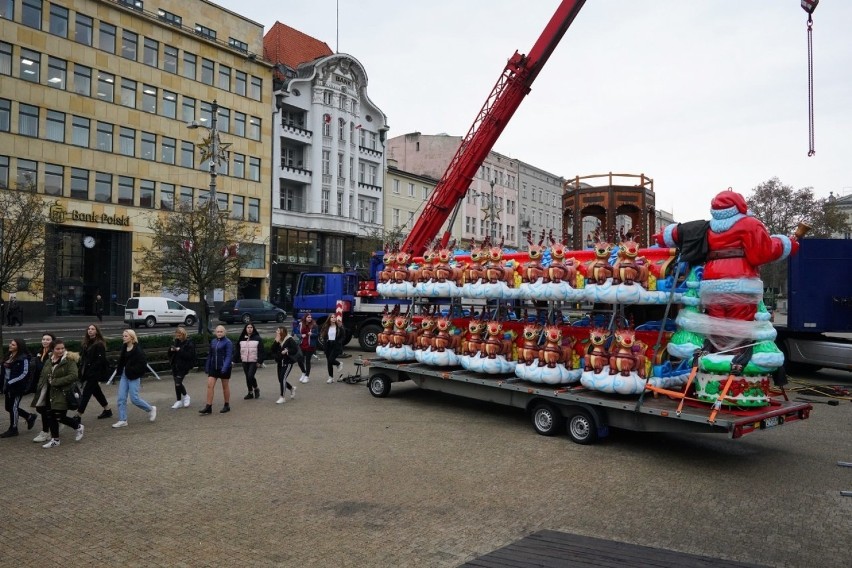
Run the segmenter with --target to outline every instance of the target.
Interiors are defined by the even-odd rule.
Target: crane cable
[[[808,14],[807,24],[808,78],[808,108],[809,130],[809,147],[808,156],[811,157],[815,155],[814,128],[813,78],[813,55],[812,32],[813,24],[812,15],[820,0],[801,0],[801,6]]]

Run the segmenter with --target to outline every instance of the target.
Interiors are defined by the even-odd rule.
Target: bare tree
[[[238,221],[228,220],[224,212],[220,212],[213,202],[209,201],[196,209],[184,206],[175,211],[152,220],[149,224],[152,233],[151,244],[140,247],[138,268],[133,275],[142,283],[158,288],[164,288],[176,293],[197,294],[206,308],[205,299],[210,290],[238,285],[240,272],[252,259],[251,251],[244,247],[240,248],[240,244],[253,243],[255,234],[253,229]],[[209,312],[201,308],[200,315],[203,331],[208,329]]]
[[[764,223],[771,234],[793,235],[799,222],[806,222],[813,228],[807,237],[815,238],[828,238],[834,233],[848,231],[848,221],[827,198],[817,199],[810,187],[794,190],[792,186],[783,184],[778,178],[774,177],[754,188],[753,193],[747,199],[748,206],[757,218]],[[787,263],[772,263],[761,268],[761,276],[767,286],[779,290],[785,287],[787,272]]]
[[[43,288],[45,242],[45,227],[47,220],[44,200],[36,191],[35,183],[31,181],[25,186],[17,189],[0,189],[0,290],[7,293],[25,290],[35,292]],[[2,327],[5,321],[0,321],[0,354],[4,345]]]

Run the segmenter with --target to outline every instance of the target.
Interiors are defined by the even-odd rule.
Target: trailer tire
[[[562,432],[565,426],[565,422],[562,415],[554,405],[547,403],[538,403],[533,409],[531,415],[532,425],[537,433],[544,436],[554,436]]]
[[[370,377],[368,384],[368,387],[371,395],[377,398],[382,398],[387,397],[390,392],[391,386],[391,380],[389,376],[382,374],[377,374]]]
[[[581,445],[590,445],[597,441],[598,437],[597,427],[593,418],[587,411],[580,409],[576,409],[571,412],[567,419],[567,430],[569,438],[574,442]]]
[[[382,332],[382,327],[377,324],[369,324],[361,327],[359,338],[359,345],[364,351],[375,352],[378,341],[378,335]]]

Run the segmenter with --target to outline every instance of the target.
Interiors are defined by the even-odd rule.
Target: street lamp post
[[[494,191],[494,187],[496,183],[496,179],[490,181],[490,185],[491,193],[490,191],[489,209],[490,231],[492,243],[496,241],[496,229],[495,216]]]
[[[213,100],[211,108],[212,112],[211,125],[209,127],[210,134],[209,143],[204,157],[209,157],[209,172],[210,176],[209,189],[209,199],[212,200],[211,216],[214,216],[218,210],[217,189],[217,182],[219,155],[222,149],[219,138],[218,125],[218,110],[219,106],[216,100]],[[187,128],[192,129],[201,128],[209,128],[193,121],[187,124]]]

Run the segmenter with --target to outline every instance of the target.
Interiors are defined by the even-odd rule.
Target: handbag
[[[77,410],[79,407],[80,401],[82,397],[82,393],[78,382],[74,382],[68,390],[65,391],[66,403],[68,410]]]

